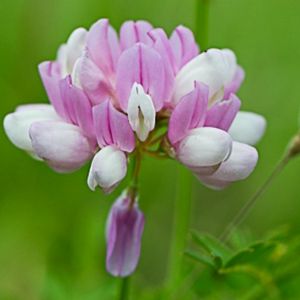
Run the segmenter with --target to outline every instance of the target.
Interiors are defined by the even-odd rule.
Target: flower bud
[[[139,209],[136,199],[134,200],[134,204],[131,203],[132,199],[124,194],[122,194],[116,201],[112,207],[109,216],[108,216],[106,232],[107,248],[106,267],[108,272],[114,276],[126,277],[131,274],[135,270],[139,260],[141,243],[141,239],[144,227],[144,215]]]

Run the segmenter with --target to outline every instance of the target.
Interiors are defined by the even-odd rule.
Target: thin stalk
[[[256,192],[244,205],[238,212],[227,227],[225,229],[222,233],[219,238],[221,241],[226,242],[235,228],[237,228],[245,219],[253,208],[257,201],[263,193],[264,193],[274,180],[281,172],[287,164],[289,161],[291,157],[289,152],[283,156],[275,166],[273,170],[270,175],[262,185]]]
[[[182,269],[182,263],[184,250],[186,245],[186,241],[188,234],[190,222],[191,206],[192,196],[191,198],[192,182],[191,175],[189,171],[181,166],[179,165],[177,177],[177,192],[175,202],[173,221],[173,231],[171,241],[171,250],[169,264],[169,269],[167,289],[169,291],[176,286],[179,282]],[[196,15],[195,20],[196,38],[202,49],[207,49],[208,45],[208,22],[209,0],[196,0]]]
[[[208,42],[209,14],[209,4],[210,0],[196,0],[196,27],[195,25],[196,31],[196,38],[198,42],[200,45],[202,51],[207,50],[208,48]]]
[[[169,265],[169,288],[173,287],[177,285],[180,278],[181,271],[182,267],[183,253],[186,245],[186,240],[189,229],[190,221],[191,195],[191,186],[192,184],[190,172],[186,169],[181,166],[178,170],[177,179],[177,191],[175,201],[174,213],[173,220],[173,233],[171,243],[171,249]]]
[[[134,205],[134,203],[138,190],[138,183],[139,175],[141,167],[141,161],[142,157],[139,149],[138,147],[135,153],[132,158],[133,162],[132,163],[132,172],[131,181],[128,190],[128,194],[130,195],[131,201],[131,205]]]
[[[121,300],[128,300],[129,298],[129,289],[130,277],[124,277],[126,278],[122,278],[120,284],[120,293],[118,299]]]
[[[132,157],[132,170],[131,181],[129,185],[128,192],[128,194],[130,198],[130,209],[134,206],[136,198],[138,191],[138,182],[141,166],[141,161],[142,157],[138,147],[136,151]],[[128,300],[129,298],[130,277],[126,277],[121,279],[119,291],[118,300]]]

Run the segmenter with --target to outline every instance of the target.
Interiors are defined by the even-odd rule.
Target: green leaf
[[[271,258],[272,255],[276,249],[277,245],[277,243],[268,241],[264,242],[258,242],[251,245],[247,248],[237,252],[237,253],[232,256],[226,264],[226,267],[231,267],[235,265],[246,264],[252,264],[264,262],[268,262]]]
[[[212,256],[217,259],[219,265],[224,265],[226,261],[230,258],[232,254],[229,248],[228,248],[222,243],[214,237],[210,235],[197,233],[196,231],[192,231],[192,237],[196,244],[202,248]]]
[[[215,270],[217,266],[216,265],[215,260],[211,257],[192,250],[186,250],[184,253],[185,255],[194,260],[208,266],[214,268]]]

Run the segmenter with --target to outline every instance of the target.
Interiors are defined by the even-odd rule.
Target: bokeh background
[[[88,166],[73,174],[61,175],[55,173],[45,165],[35,161],[10,143],[1,128],[0,133],[0,300],[25,299],[110,299],[117,282],[106,274],[104,264],[105,252],[104,227],[107,213],[112,202],[122,190],[122,185],[113,195],[105,196],[99,191],[92,193],[86,185]],[[212,192],[193,179],[193,202],[192,227],[218,235],[231,219],[238,209],[266,178],[281,155],[290,137],[298,130],[300,49],[300,2],[296,0],[211,0],[208,43],[210,47],[230,47],[236,52],[239,62],[245,68],[247,77],[239,93],[243,103],[242,108],[263,114],[269,122],[266,135],[259,145],[260,160],[257,168],[248,180],[233,185],[223,192]],[[19,104],[47,101],[37,70],[37,64],[44,60],[54,59],[58,46],[63,43],[74,28],[81,26],[88,27],[99,18],[108,17],[117,29],[126,19],[145,19],[170,31],[180,23],[196,30],[196,0],[42,0],[0,0],[1,21],[0,32],[0,120]],[[170,161],[158,161],[146,158],[142,167],[140,205],[146,216],[146,224],[141,261],[134,279],[134,284],[147,289],[159,287],[165,276],[167,259],[169,251],[173,204],[176,191],[177,163]],[[287,223],[297,231],[300,224],[300,158],[291,162],[260,200],[243,225],[259,237],[262,233]]]

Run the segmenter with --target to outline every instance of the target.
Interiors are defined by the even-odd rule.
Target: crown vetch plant
[[[119,37],[106,19],[101,19],[88,30],[81,28],[75,30],[66,43],[59,48],[56,60],[44,62],[39,65],[39,71],[51,104],[32,104],[19,106],[16,111],[5,116],[4,127],[10,140],[18,147],[26,151],[36,159],[45,161],[55,171],[65,173],[75,171],[92,159],[87,182],[92,191],[98,186],[109,194],[126,175],[128,162],[132,159],[135,165],[130,185],[113,205],[107,221],[107,271],[116,276],[127,276],[135,270],[139,258],[144,221],[144,217],[138,206],[138,178],[142,155],[147,154],[159,157],[170,157],[177,160],[191,170],[204,185],[220,190],[235,181],[244,179],[254,170],[258,157],[257,150],[252,146],[264,135],[265,119],[255,113],[239,112],[241,103],[236,94],[244,78],[244,71],[237,63],[235,55],[230,49],[211,49],[201,54],[190,29],[178,25],[169,38],[162,28],[154,28],[146,21],[127,21],[121,27]]]

